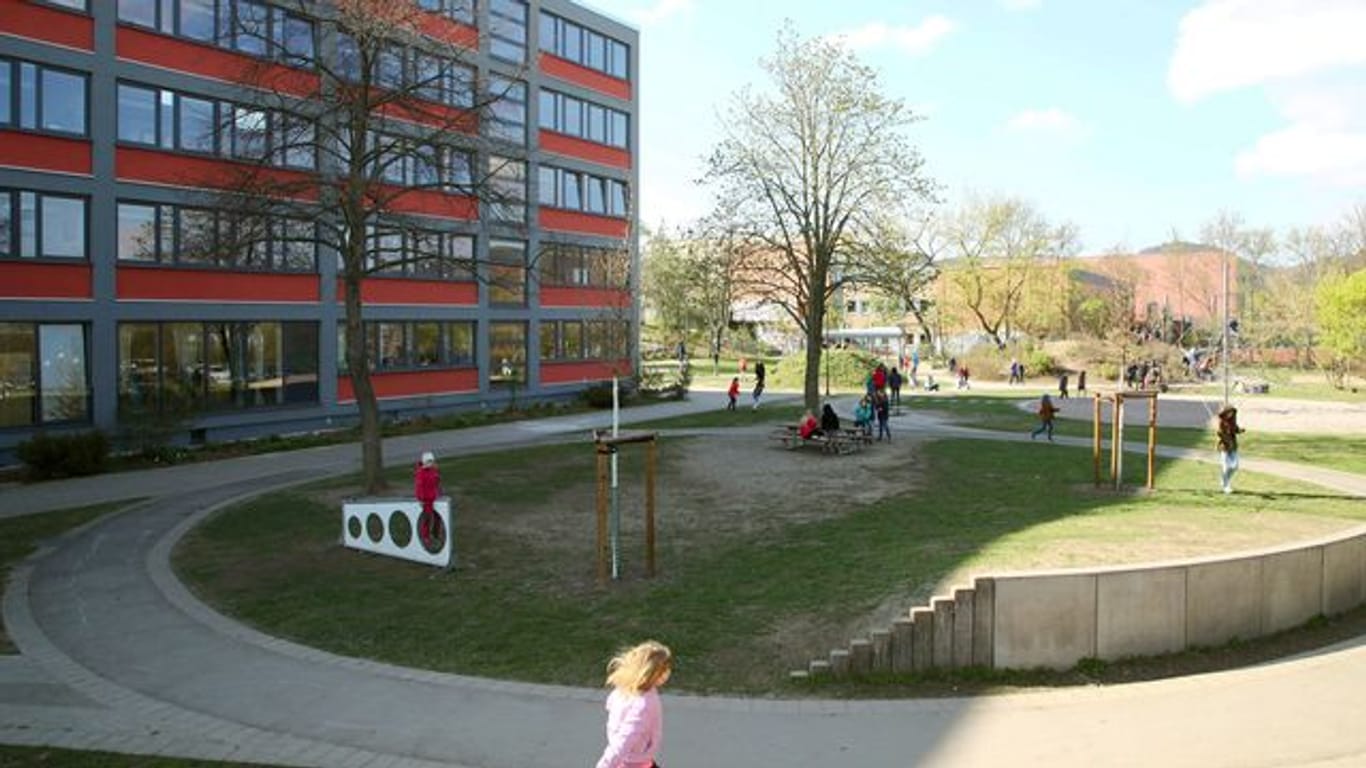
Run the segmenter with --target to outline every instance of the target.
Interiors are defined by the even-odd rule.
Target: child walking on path
[[[658,691],[671,676],[672,654],[668,647],[655,641],[646,641],[615,656],[608,664],[606,684],[613,688],[606,701],[608,715],[606,725],[607,745],[595,768],[651,768],[657,765],[655,758],[661,748],[663,729],[662,705]]]
[[[1231,480],[1238,467],[1238,440],[1237,435],[1245,431],[1237,423],[1237,409],[1231,406],[1226,406],[1218,413],[1218,447],[1222,457],[1222,472],[1221,476],[1223,493],[1232,494]]]
[[[739,377],[733,377],[732,381],[727,392],[729,400],[726,410],[735,411],[736,409],[737,401],[740,389]]]
[[[888,399],[885,393],[880,392],[875,395],[874,408],[878,424],[878,429],[877,440],[882,441],[884,434],[889,443],[892,439],[889,427],[889,408]]]
[[[1053,403],[1049,395],[1045,393],[1042,397],[1038,410],[1040,425],[1031,432],[1031,440],[1036,439],[1039,434],[1046,431],[1048,440],[1053,442],[1054,419],[1058,409]]]

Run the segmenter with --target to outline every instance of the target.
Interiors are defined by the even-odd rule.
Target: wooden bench
[[[801,438],[797,425],[787,425],[776,430],[770,435],[771,439],[780,441],[786,449],[793,450],[804,447],[818,447],[825,453],[844,455],[853,453],[861,449],[870,439],[855,430],[842,430],[833,434],[819,434],[806,438]]]

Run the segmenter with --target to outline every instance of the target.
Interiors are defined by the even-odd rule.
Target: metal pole
[[[618,448],[613,444],[610,460],[611,516],[611,533],[610,537],[611,559],[611,578],[616,581],[620,576],[619,565],[620,514],[619,501],[618,466]],[[618,378],[613,376],[613,403],[612,436],[617,438],[619,430],[619,399]]]
[[[1223,406],[1228,407],[1230,400],[1230,393],[1229,360],[1230,356],[1229,333],[1229,276],[1228,251],[1225,251],[1222,269],[1223,301],[1223,326],[1222,339],[1223,361],[1223,381],[1224,385]]]

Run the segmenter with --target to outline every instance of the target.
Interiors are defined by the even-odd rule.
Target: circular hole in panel
[[[362,534],[362,525],[358,516],[351,515],[347,523],[347,528],[350,538],[355,539],[359,539]]]
[[[384,523],[381,517],[376,513],[371,512],[368,516],[366,522],[367,533],[370,539],[374,543],[379,543],[382,539],[384,535]]]
[[[430,513],[423,513],[419,519],[419,536],[423,549],[429,553],[436,554],[440,552],[444,546],[446,534],[441,516],[434,511]]]
[[[405,548],[412,542],[412,529],[407,515],[399,510],[395,510],[389,516],[388,525],[391,539],[398,548]]]

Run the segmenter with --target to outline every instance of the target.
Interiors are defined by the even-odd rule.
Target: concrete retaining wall
[[[977,578],[972,587],[954,589],[952,597],[938,597],[879,632],[793,673],[793,677],[837,673],[860,674],[865,670],[903,672],[973,665],[994,668],[1070,668],[1085,657],[1109,660],[1166,653],[1263,636],[1300,625],[1317,616],[1338,614],[1366,604],[1366,529],[1365,525],[1330,538],[1236,555],[1123,567],[987,575]],[[886,658],[886,664],[846,664],[851,652],[861,660],[870,641],[876,658]]]

